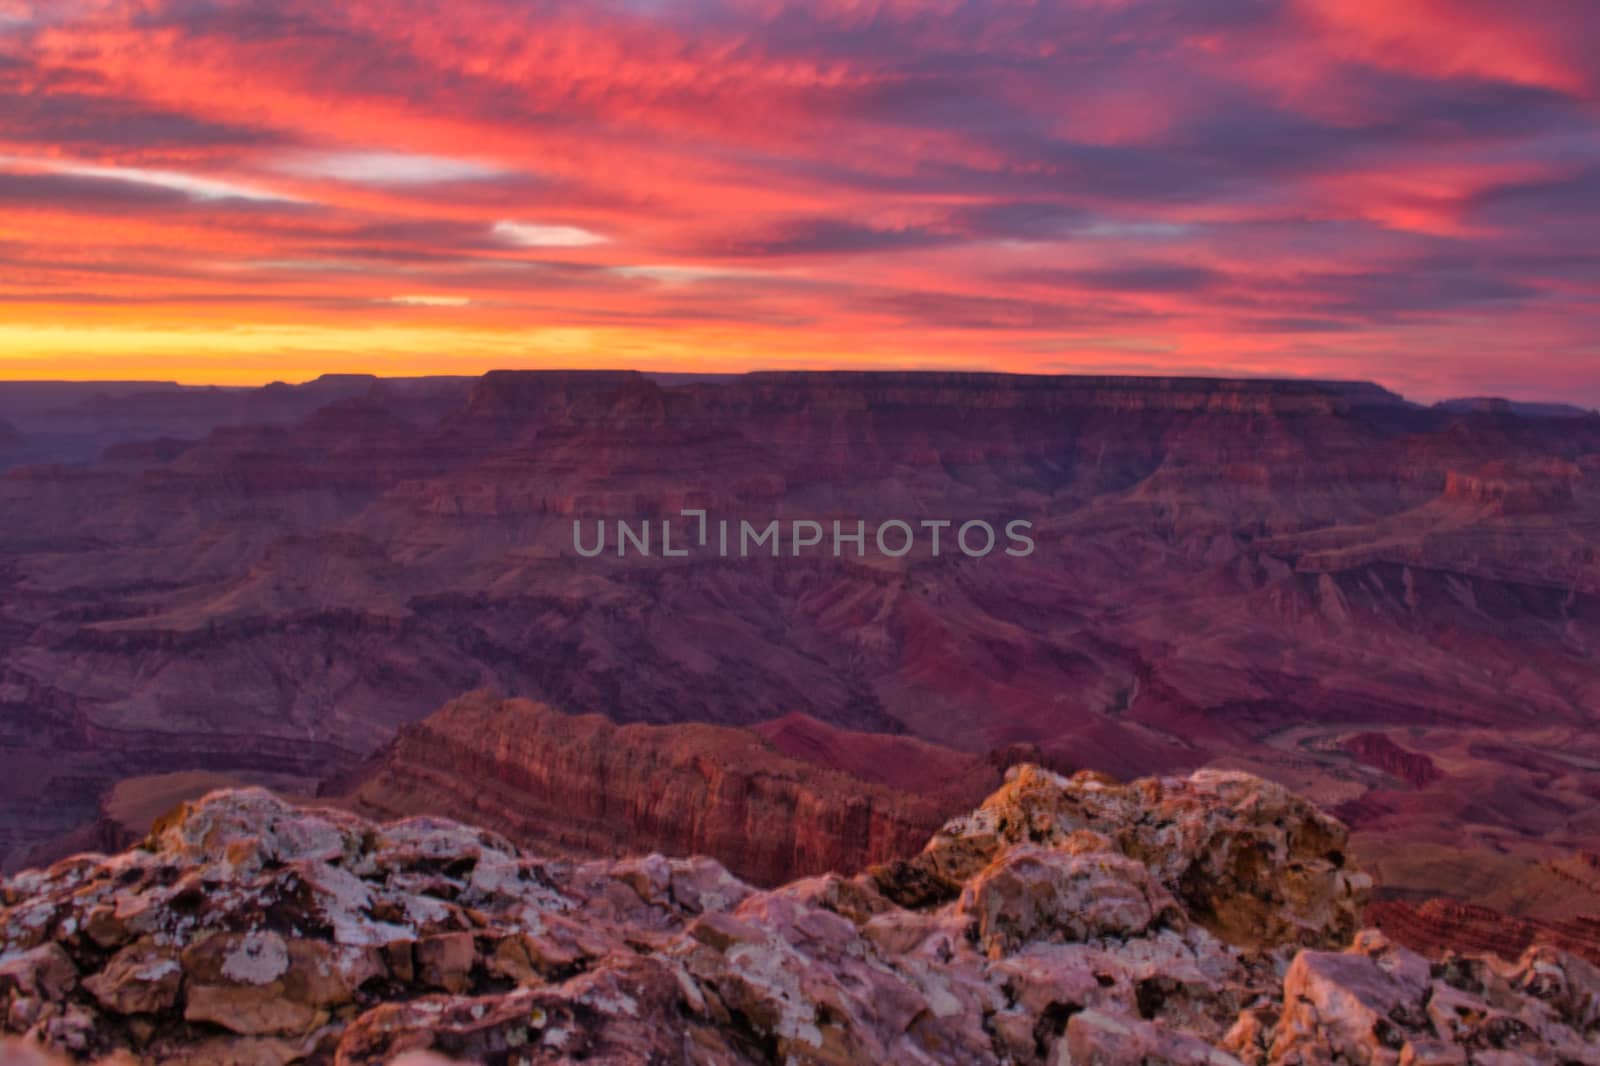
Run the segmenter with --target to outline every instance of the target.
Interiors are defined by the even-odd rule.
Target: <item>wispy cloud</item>
[[[168,170],[128,166],[103,165],[59,160],[0,155],[0,166],[22,171],[52,173],[84,178],[126,183],[176,192],[198,200],[237,200],[288,203],[302,202],[299,197],[266,189],[252,184]]]
[[[573,248],[593,246],[608,243],[608,238],[599,234],[576,226],[541,224],[502,220],[495,223],[492,231],[496,237],[508,244],[528,248]]]
[[[773,275],[772,271],[725,268],[721,267],[661,264],[620,266],[611,269],[617,276],[633,279],[644,279],[665,284],[686,284],[701,282],[769,277]]]
[[[485,180],[505,175],[508,171],[500,166],[475,160],[387,151],[296,152],[275,163],[276,168],[286,173],[306,178],[323,178],[350,183],[380,185],[423,185]]]
[[[400,295],[387,298],[386,302],[398,305],[420,307],[451,308],[459,308],[468,306],[471,302],[469,298],[456,296],[428,295]]]

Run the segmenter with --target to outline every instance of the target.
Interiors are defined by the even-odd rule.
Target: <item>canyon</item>
[[[920,373],[773,373],[690,379],[608,371],[501,372],[470,380],[341,378],[256,390],[114,387],[0,387],[0,413],[11,425],[0,490],[0,839],[8,870],[137,840],[163,806],[221,784],[258,785],[383,818],[441,812],[566,856],[709,852],[761,886],[905,857],[946,818],[973,805],[1017,761],[1126,778],[1207,768],[1254,774],[1294,788],[1350,825],[1352,855],[1379,876],[1383,901],[1425,916],[1437,897],[1538,926],[1600,914],[1600,774],[1600,598],[1600,415],[1483,402],[1425,407],[1364,383]],[[572,522],[671,520],[686,508],[750,521],[1029,520],[1038,547],[1029,557],[805,553],[759,558],[575,555]]]

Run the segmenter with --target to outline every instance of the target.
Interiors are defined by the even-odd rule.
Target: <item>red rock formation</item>
[[[997,753],[987,760],[910,737],[841,730],[802,713],[792,713],[781,718],[753,725],[750,730],[783,756],[829,770],[838,771],[860,780],[919,795],[955,794],[953,811],[971,807],[970,796],[981,797],[993,787],[998,772],[1020,761],[1041,761],[1036,750]]]
[[[1414,788],[1423,788],[1437,781],[1442,776],[1430,757],[1402,748],[1384,733],[1364,732],[1348,738],[1341,746],[1361,762],[1406,781]]]
[[[1578,467],[1572,463],[1527,464],[1519,468],[1503,462],[1490,464],[1476,473],[1449,471],[1442,499],[1451,503],[1484,508],[1497,515],[1519,516],[1570,511],[1576,504],[1575,490],[1582,478]]]
[[[1433,899],[1417,905],[1395,900],[1373,902],[1367,910],[1367,920],[1397,941],[1425,954],[1436,957],[1447,951],[1469,954],[1491,954],[1513,959],[1535,944],[1549,944],[1600,965],[1600,915],[1560,921],[1515,918],[1486,907],[1444,899]]]
[[[674,855],[711,854],[746,879],[767,884],[829,871],[856,871],[872,863],[912,854],[952,814],[968,808],[997,784],[1005,765],[908,739],[845,733],[792,718],[752,731],[704,725],[618,726],[599,715],[570,716],[533,702],[475,693],[456,700],[420,723],[408,727],[369,765],[328,787],[356,809],[383,816],[437,814],[487,825],[530,847],[583,855],[613,855],[656,849]],[[866,768],[883,755],[902,759],[899,768]],[[784,745],[806,748],[805,762],[782,753]]]

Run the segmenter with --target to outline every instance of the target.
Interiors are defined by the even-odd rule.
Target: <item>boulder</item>
[[[1030,765],[1011,768],[1005,785],[972,814],[946,824],[916,859],[877,873],[886,894],[910,907],[950,898],[1004,850],[1026,843],[1051,848],[1095,847],[1082,832],[1088,829],[1140,864],[1186,906],[1190,915],[1227,941],[1243,946],[1340,946],[1359,929],[1372,881],[1348,865],[1347,830],[1339,823],[1276,784],[1240,772],[1203,770],[1184,778],[1147,778],[1122,786],[1087,771],[1068,778]]]
[[[1042,939],[1086,940],[1112,937],[1126,939],[1143,935],[1159,922],[1181,928],[1186,918],[1169,893],[1152,879],[1148,867],[1114,851],[1096,851],[1074,854],[1028,844],[1009,848],[968,882],[958,904],[959,911],[973,918],[977,941],[992,958],[1002,958],[1029,942]]]

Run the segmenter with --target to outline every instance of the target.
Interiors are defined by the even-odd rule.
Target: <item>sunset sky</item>
[[[0,0],[0,378],[156,378],[216,383],[303,379],[327,371],[474,373],[498,366],[630,366],[668,371],[841,366],[1310,375],[1377,380],[1419,399],[1483,393],[1600,403],[1600,2],[1581,0],[600,0],[566,4],[519,0]]]

